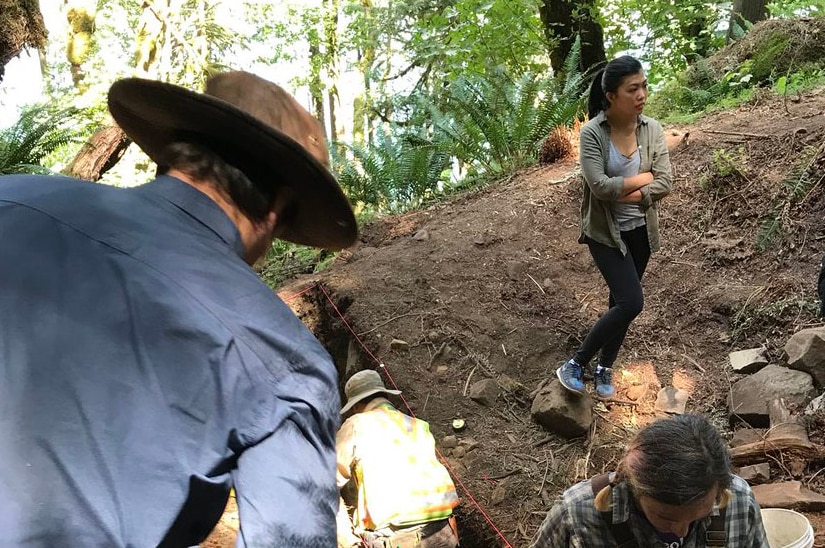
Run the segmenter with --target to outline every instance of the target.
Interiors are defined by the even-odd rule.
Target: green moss
[[[753,75],[756,80],[760,82],[766,81],[771,77],[775,70],[782,70],[785,64],[787,63],[785,54],[788,49],[790,42],[790,37],[781,33],[777,32],[768,37],[753,53],[751,69]]]

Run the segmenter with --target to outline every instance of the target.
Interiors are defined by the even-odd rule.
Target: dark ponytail
[[[609,105],[609,101],[606,95],[607,92],[616,92],[625,77],[639,73],[643,70],[641,63],[632,56],[625,55],[612,60],[602,69],[595,74],[591,84],[588,102],[588,114],[591,119],[598,115],[600,111],[607,109]]]

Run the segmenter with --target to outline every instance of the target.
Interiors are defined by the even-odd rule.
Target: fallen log
[[[770,427],[762,440],[732,448],[730,453],[733,463],[738,466],[763,462],[766,456],[778,457],[789,466],[794,475],[799,475],[803,472],[809,461],[825,458],[825,447],[811,442],[801,418],[791,413],[782,399],[774,399],[769,404]]]

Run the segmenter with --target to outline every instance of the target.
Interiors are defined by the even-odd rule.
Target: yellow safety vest
[[[358,490],[358,501],[354,516],[356,527],[361,530],[375,530],[391,524],[398,527],[447,518],[459,501],[454,484],[447,470],[437,459],[433,439],[427,422],[407,416],[387,403],[372,410],[358,414],[352,471]]]

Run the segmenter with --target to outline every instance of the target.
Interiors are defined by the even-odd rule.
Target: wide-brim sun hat
[[[233,70],[208,79],[205,93],[198,93],[176,85],[138,78],[125,78],[112,84],[108,97],[109,111],[123,131],[157,163],[166,146],[176,142],[189,142],[204,146],[241,171],[255,184],[265,189],[281,186],[290,189],[291,204],[279,223],[276,237],[296,243],[334,250],[351,246],[357,238],[357,226],[352,208],[329,168],[329,156],[322,128],[316,119],[287,92],[275,84],[247,72]]]
[[[387,389],[383,383],[379,374],[373,370],[364,370],[353,375],[348,380],[344,389],[347,400],[346,404],[341,408],[341,414],[345,414],[356,404],[364,399],[376,394],[383,393],[397,395],[401,394],[401,391]]]

